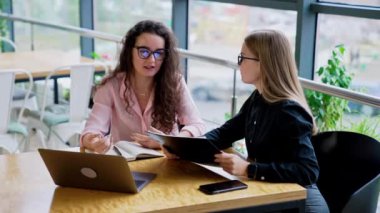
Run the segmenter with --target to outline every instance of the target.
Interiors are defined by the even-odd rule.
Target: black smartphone
[[[238,180],[230,180],[226,181],[214,183],[202,185],[199,186],[199,190],[207,194],[216,194],[231,191],[235,190],[246,189],[248,186],[242,182]]]

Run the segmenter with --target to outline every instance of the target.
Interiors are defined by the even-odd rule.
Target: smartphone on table
[[[244,183],[238,180],[230,180],[226,181],[214,183],[202,185],[199,186],[199,190],[207,194],[216,194],[231,191],[235,190],[246,189],[248,186]]]

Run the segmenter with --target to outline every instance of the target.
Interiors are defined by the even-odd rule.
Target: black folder
[[[147,133],[149,137],[160,142],[163,146],[165,148],[171,153],[177,155],[180,159],[187,160],[199,163],[215,164],[214,161],[214,155],[221,152],[214,144],[205,138],[191,137],[185,137],[166,135],[161,134],[148,131]]]

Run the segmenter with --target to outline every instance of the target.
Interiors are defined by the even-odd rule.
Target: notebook
[[[133,142],[125,141],[120,141],[115,144],[114,145],[114,150],[110,149],[109,153],[112,154],[112,151],[114,151],[118,154],[123,156],[124,157],[129,161],[133,161],[138,159],[142,159],[158,157],[164,157],[164,155],[160,152],[156,150],[143,147],[139,144]]]
[[[136,193],[140,191],[157,176],[153,173],[133,172],[129,168],[127,160],[123,156],[106,155],[91,153],[85,153],[68,151],[45,149],[38,149],[39,152],[55,184],[59,186],[110,191],[128,193]]]
[[[168,151],[176,155],[182,159],[191,161],[199,163],[214,164],[214,155],[221,152],[214,144],[205,138],[189,137],[184,137],[165,135],[148,131],[147,133],[149,137],[160,142]]]

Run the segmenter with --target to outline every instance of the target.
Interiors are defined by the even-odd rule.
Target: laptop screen
[[[55,184],[60,186],[69,187],[91,189],[110,191],[117,192],[136,193],[140,191],[150,182],[155,178],[156,174],[151,173],[131,172],[126,159],[120,156],[109,155],[90,153],[84,153],[68,151],[45,149],[38,149],[39,152]]]

